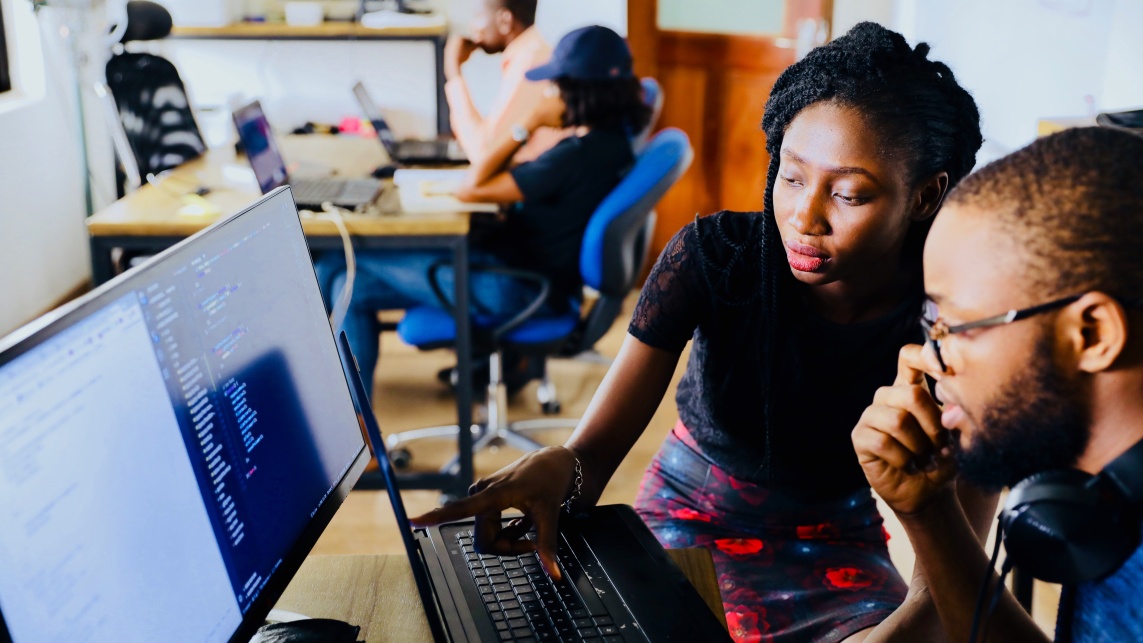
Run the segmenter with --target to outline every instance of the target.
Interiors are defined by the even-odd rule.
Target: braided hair
[[[883,136],[884,149],[894,151],[910,170],[910,183],[926,179],[942,171],[948,173],[949,189],[971,171],[982,142],[977,106],[969,93],[959,85],[947,65],[927,58],[929,46],[923,42],[912,49],[902,35],[870,22],[861,22],[837,40],[812,50],[804,59],[788,67],[775,82],[766,106],[761,126],[767,138],[766,147],[770,158],[764,195],[761,292],[767,311],[761,331],[765,343],[761,379],[764,392],[765,452],[763,470],[770,475],[773,374],[780,371],[776,337],[781,332],[780,301],[793,282],[786,263],[773,206],[773,188],[777,176],[784,133],[796,116],[811,105],[824,101],[856,109]],[[919,266],[921,250],[932,219],[914,224],[905,246],[906,259]]]

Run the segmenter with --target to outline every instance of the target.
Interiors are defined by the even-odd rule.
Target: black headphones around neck
[[[1143,439],[1109,464],[1096,476],[1076,470],[1047,471],[1032,475],[1012,487],[999,520],[1003,541],[1007,555],[1006,564],[1014,565],[1035,578],[1051,583],[1070,584],[1101,579],[1116,571],[1140,546],[1143,525]]]

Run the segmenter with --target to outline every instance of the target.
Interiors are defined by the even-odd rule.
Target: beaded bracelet
[[[583,475],[581,463],[578,457],[573,455],[575,467],[574,487],[562,504],[564,510],[571,514],[572,510],[572,504],[581,497],[582,493],[583,479]]]

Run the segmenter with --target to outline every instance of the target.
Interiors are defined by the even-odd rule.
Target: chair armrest
[[[482,272],[503,275],[524,281],[534,282],[541,290],[524,309],[504,323],[491,329],[490,333],[493,341],[498,341],[501,337],[515,329],[535,315],[547,299],[551,290],[550,280],[545,276],[535,272],[498,266],[476,264],[469,267],[470,272]],[[452,263],[448,261],[440,261],[432,263],[427,271],[431,288],[442,308],[455,316],[457,311],[455,307],[445,294],[439,282],[439,271]]]

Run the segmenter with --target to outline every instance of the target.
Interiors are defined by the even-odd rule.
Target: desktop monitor
[[[369,457],[290,191],[284,187],[74,303],[0,341],[0,641],[247,641],[263,620],[362,471]]]

